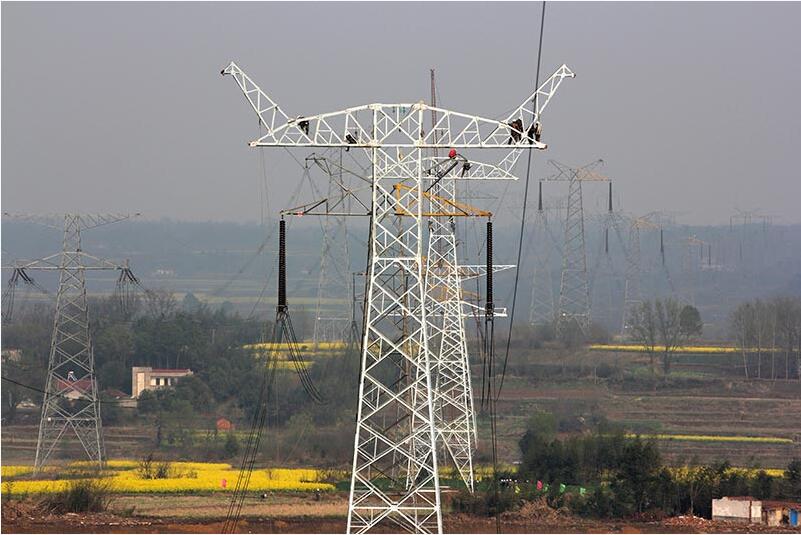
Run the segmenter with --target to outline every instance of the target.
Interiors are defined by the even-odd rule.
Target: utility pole
[[[437,125],[432,129],[425,128],[425,112],[433,108],[423,103],[369,104],[321,115],[291,118],[233,62],[222,72],[233,77],[268,132],[249,144],[253,147],[341,147],[358,153],[369,160],[371,192],[368,281],[365,312],[359,396],[347,532],[368,532],[380,526],[417,533],[443,532],[437,452],[429,320],[423,251],[426,195],[425,150],[438,148],[459,150],[492,148],[511,150],[496,171],[508,175],[523,150],[547,148],[533,137],[535,111],[525,109],[529,104],[550,97],[563,79],[574,75],[563,65],[542,89],[538,89],[504,122],[437,108]],[[487,171],[476,164],[476,173]]]
[[[103,214],[99,215],[66,214],[63,218],[63,243],[61,252],[38,260],[16,262],[13,267],[15,273],[27,274],[32,271],[58,271],[60,275],[47,373],[38,436],[34,471],[39,472],[46,465],[59,443],[68,435],[75,434],[89,460],[102,467],[105,460],[105,453],[100,412],[99,392],[95,373],[93,347],[90,334],[85,275],[87,271],[114,270],[120,272],[117,289],[121,297],[128,296],[127,287],[140,284],[126,263],[119,264],[90,255],[82,250],[81,231],[128,219],[130,215]],[[56,228],[50,217],[28,217],[28,219]]]

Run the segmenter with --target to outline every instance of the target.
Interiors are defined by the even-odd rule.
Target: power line
[[[523,239],[525,228],[532,157],[532,151],[528,152],[526,176],[520,229],[517,260],[517,268],[515,271],[515,279],[512,300],[508,333],[503,366],[501,376],[500,385],[496,392],[496,399],[498,399],[504,384],[508,361],[515,315],[517,293],[521,268],[520,264],[522,256],[523,244]],[[536,80],[535,87],[539,87],[540,70],[546,2],[544,0],[542,4],[540,33],[537,59]],[[535,108],[535,115],[537,103],[535,99],[533,104]]]

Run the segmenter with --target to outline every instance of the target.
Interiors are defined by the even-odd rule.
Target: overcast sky
[[[258,153],[245,144],[257,135],[257,124],[233,80],[220,78],[220,69],[233,58],[292,115],[330,111],[368,102],[408,102],[429,98],[429,68],[436,68],[441,104],[447,108],[495,117],[515,106],[533,89],[540,3],[6,3],[2,4],[2,210],[19,212],[142,211],[146,216],[193,220],[257,221],[261,214]],[[801,223],[801,181],[798,158],[801,141],[801,3],[553,3],[547,5],[543,53],[543,76],[566,62],[578,75],[564,83],[542,121],[549,150],[535,155],[535,169],[541,170],[547,157],[574,164],[603,158],[625,209],[638,213],[667,209],[685,223],[727,223],[735,208],[758,209],[784,223]],[[284,204],[300,172],[272,152],[267,154],[272,205]]]

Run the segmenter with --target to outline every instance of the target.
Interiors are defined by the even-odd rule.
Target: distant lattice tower
[[[691,234],[685,239],[686,245],[682,261],[683,281],[681,292],[681,300],[690,305],[695,306],[696,296],[696,290],[699,280],[699,272],[704,260],[704,252],[707,247],[706,242]]]
[[[346,178],[342,164],[342,148],[336,151],[336,162],[328,158],[314,156],[307,159],[307,166],[310,159],[328,175],[328,184],[326,200],[327,206],[334,215],[323,218],[323,237],[313,335],[313,344],[347,340],[350,336],[352,317],[352,298],[349,244],[346,216],[338,214],[337,209],[342,212],[347,212],[349,208],[349,199],[346,193]]]
[[[589,332],[590,320],[590,298],[587,263],[582,186],[582,182],[609,182],[608,178],[596,172],[596,168],[603,164],[603,160],[597,160],[585,166],[574,168],[552,160],[550,162],[557,170],[556,174],[543,180],[544,182],[559,181],[568,182],[568,193],[563,246],[559,301],[556,322],[557,335],[561,336],[575,326],[586,336]]]
[[[105,456],[98,387],[94,367],[94,358],[86,291],[85,271],[110,270],[119,272],[117,290],[121,299],[130,296],[128,285],[139,284],[126,263],[118,264],[91,255],[83,251],[81,243],[81,231],[127,219],[131,215],[90,215],[68,214],[63,217],[63,240],[61,252],[38,260],[14,262],[14,274],[23,273],[26,281],[31,271],[59,271],[60,277],[49,357],[34,465],[37,472],[49,461],[57,446],[70,435],[75,435],[89,460],[102,466]],[[27,216],[25,219],[59,229],[57,221],[48,216]]]
[[[549,226],[548,211],[558,208],[557,206],[545,206],[542,196],[542,182],[539,182],[539,194],[538,209],[534,220],[533,243],[535,256],[532,280],[532,288],[529,321],[530,325],[552,325],[555,320],[555,299],[551,268],[551,258],[553,247],[551,243]]]
[[[624,276],[615,264],[614,258],[611,253],[612,243],[616,239],[625,254],[626,244],[621,234],[621,215],[613,210],[612,195],[612,185],[609,181],[608,208],[606,212],[600,216],[600,223],[599,227],[602,232],[594,264],[589,274],[591,304],[591,308],[596,318],[602,317],[612,321],[616,324],[620,317],[621,283]]]

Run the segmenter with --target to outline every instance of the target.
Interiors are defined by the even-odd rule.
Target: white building
[[[173,386],[183,377],[193,375],[192,369],[163,369],[148,367],[132,367],[132,398],[138,398],[143,391]]]

